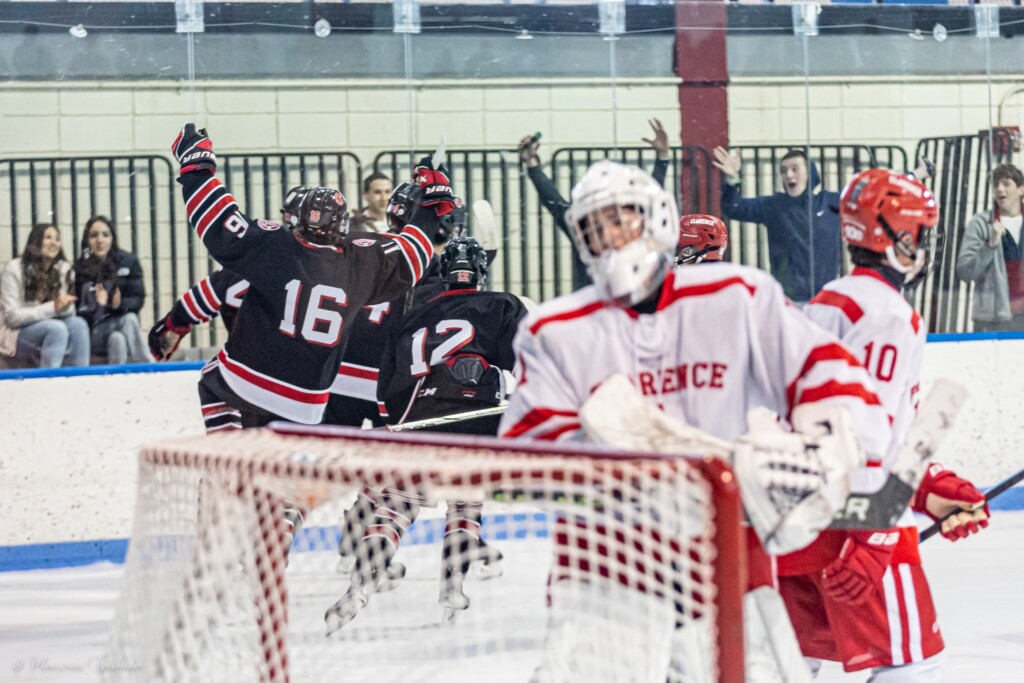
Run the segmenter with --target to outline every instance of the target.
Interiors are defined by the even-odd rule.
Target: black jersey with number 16
[[[250,282],[245,305],[240,308],[232,334],[218,356],[220,371],[226,384],[243,400],[288,420],[310,424],[320,423],[328,397],[328,390],[337,375],[351,320],[364,306],[391,301],[415,284],[425,271],[437,225],[431,209],[418,212],[420,226],[411,223],[398,235],[349,235],[336,246],[322,246],[304,241],[298,234],[270,221],[243,216],[234,198],[210,171],[198,170],[181,175],[187,214],[199,237],[215,259]]]

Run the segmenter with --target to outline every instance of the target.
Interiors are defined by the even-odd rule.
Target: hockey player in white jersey
[[[847,672],[871,669],[873,683],[925,683],[940,678],[944,646],[918,548],[918,531],[911,510],[926,513],[936,520],[956,512],[944,525],[943,535],[955,541],[987,525],[988,512],[984,495],[969,482],[933,462],[897,528],[873,531],[825,530],[811,546],[778,559],[779,586],[804,655],[810,658],[815,672],[824,660],[839,661]],[[938,215],[935,198],[918,180],[883,169],[868,169],[853,178],[840,198],[840,222],[855,269],[848,275],[828,283],[804,308],[809,318],[839,337],[862,362],[875,382],[878,397],[892,421],[893,440],[883,460],[871,461],[853,476],[879,483],[902,443],[915,414],[926,334],[920,318],[902,294],[925,278]]]
[[[556,440],[585,438],[578,413],[593,391],[614,374],[625,374],[653,407],[724,440],[734,440],[747,432],[747,412],[761,406],[797,427],[793,442],[820,461],[881,459],[889,444],[889,422],[865,370],[853,354],[832,335],[813,324],[785,298],[779,284],[763,271],[726,263],[697,268],[672,267],[679,239],[678,215],[673,198],[640,169],[604,160],[590,168],[573,191],[567,218],[578,249],[587,265],[595,285],[545,303],[521,323],[515,344],[523,377],[498,430],[505,437]],[[612,674],[574,669],[581,661],[552,640],[552,628],[538,680],[583,680],[588,674],[607,681]],[[806,544],[831,520],[831,514],[801,530],[801,524],[770,540],[773,552],[788,551]],[[771,562],[751,533],[750,589],[772,585]],[[820,435],[822,423],[843,424],[858,435],[864,451],[852,459],[849,442]],[[772,630],[789,628],[776,595],[770,609],[782,619]],[[807,670],[799,662],[786,680],[806,680]],[[765,444],[777,435],[777,425],[763,429]],[[759,439],[758,428],[745,437],[755,445]],[[747,492],[771,498],[780,491]],[[772,458],[771,447],[764,449],[766,459]],[[568,658],[576,663],[559,669]]]

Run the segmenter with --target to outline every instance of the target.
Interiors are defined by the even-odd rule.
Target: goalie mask
[[[913,178],[884,169],[868,169],[857,174],[843,190],[840,200],[840,220],[844,239],[848,244],[884,255],[886,264],[904,276],[904,285],[910,287],[921,281],[927,273],[930,253],[936,249],[934,228],[938,221],[938,210],[934,196],[922,183]]]
[[[679,223],[679,239],[676,260],[678,265],[699,263],[703,261],[721,261],[724,256],[728,242],[728,234],[724,222],[719,218],[714,216],[701,214],[690,214],[682,217]]]
[[[678,214],[674,199],[644,171],[636,167],[605,160],[591,166],[572,191],[571,204],[566,216],[575,245],[595,284],[605,297],[630,306],[643,301],[659,288],[673,260],[679,239]]]
[[[486,253],[479,243],[475,239],[468,237],[457,237],[446,244],[440,256],[440,276],[447,289],[477,288],[486,285],[488,269]]]
[[[331,246],[338,245],[349,229],[350,217],[347,202],[341,192],[333,188],[317,187],[308,190],[300,202],[296,230],[304,240],[313,244]]]

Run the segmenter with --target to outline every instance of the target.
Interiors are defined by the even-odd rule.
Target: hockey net
[[[120,664],[107,668],[107,680],[271,682],[328,681],[634,681],[653,682],[738,681],[743,679],[742,605],[745,559],[738,494],[729,468],[716,459],[671,457],[447,435],[373,432],[340,428],[251,429],[169,441],[142,451],[133,533],[106,659]],[[391,591],[369,591],[369,602],[345,626],[326,636],[324,612],[344,595],[351,579],[338,571],[342,518],[360,493],[386,490],[414,495],[424,505],[393,559],[407,570]],[[482,538],[504,558],[492,568],[473,555],[464,588],[469,609],[445,612],[439,604],[446,505],[482,503]],[[285,519],[289,505],[305,509],[304,523],[292,541]]]

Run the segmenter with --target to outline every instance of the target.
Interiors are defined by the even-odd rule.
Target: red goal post
[[[742,597],[746,582],[745,540],[737,485],[729,467],[718,459],[621,452],[596,447],[422,433],[389,433],[342,428],[285,425],[277,429],[235,431],[165,441],[145,447],[141,453],[137,499],[129,552],[106,658],[120,665],[107,669],[107,680],[224,681],[417,680],[416,672],[444,670],[447,678],[480,676],[479,680],[532,680],[530,672],[573,660],[567,670],[592,663],[598,671],[653,669],[634,680],[674,680],[662,667],[672,658],[672,636],[702,632],[708,680],[731,683],[744,680]],[[429,506],[455,502],[483,503],[483,537],[504,553],[505,576],[465,585],[472,604],[454,625],[441,624],[436,599],[443,532],[438,513],[423,513],[405,535],[395,559],[409,565],[409,574],[394,592],[374,596],[356,618],[331,637],[324,636],[322,614],[347,589],[348,579],[335,573],[339,519],[359,491],[412,491]],[[291,544],[282,519],[289,505],[306,510],[305,525]],[[631,637],[652,650],[638,659]]]

